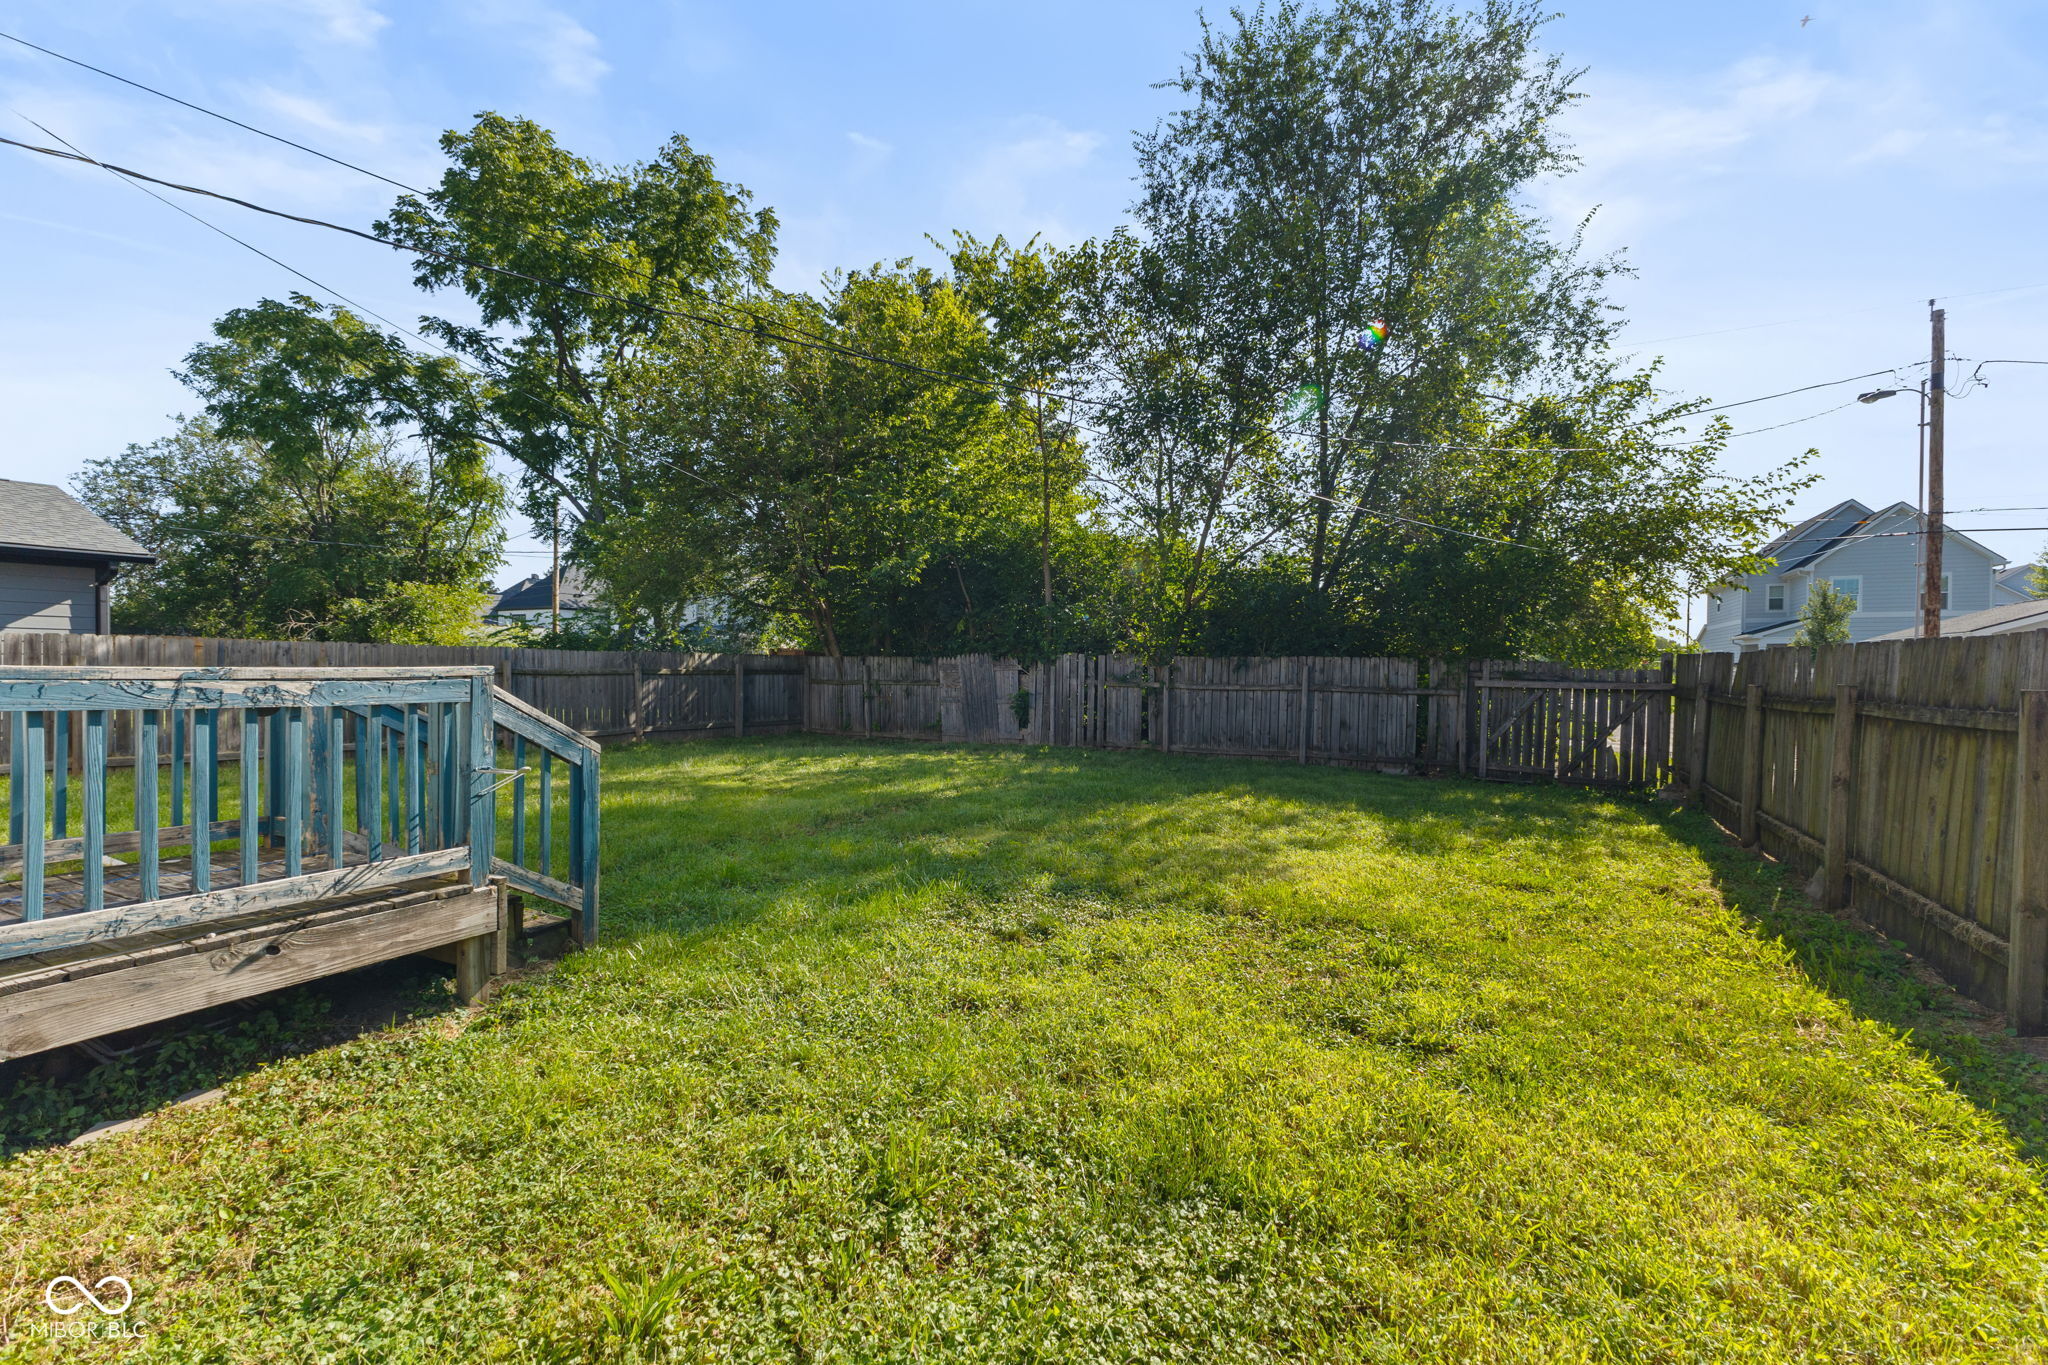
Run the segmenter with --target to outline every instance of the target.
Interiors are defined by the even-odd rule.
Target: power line
[[[205,106],[8,33],[0,32],[0,38],[10,41],[223,122],[423,198],[431,199],[432,192]],[[610,260],[578,244],[571,233],[557,224],[544,224],[548,231],[569,248],[586,257],[622,267],[650,283],[660,283],[653,271],[636,269],[627,264]],[[706,301],[759,320],[759,315],[741,303],[713,299]],[[781,327],[824,343],[826,339],[781,321]]]
[[[0,39],[4,39],[179,105],[353,171],[416,194],[428,193],[401,181],[203,106],[12,34],[0,30]]]
[[[116,179],[277,266],[324,293],[404,334],[423,345],[439,349],[432,342],[251,243],[123,174],[116,168],[94,161],[110,172]],[[88,160],[70,140],[15,109],[17,116]]]
[[[1835,380],[1802,386],[1794,389],[1743,400],[1715,405],[1696,410],[1694,416],[1757,403],[1886,375],[1895,375],[1897,371],[1931,364],[1926,360],[1918,360],[1901,365]]]
[[[946,382],[971,388],[998,389],[1100,407],[1112,407],[1111,402],[1009,380],[959,375],[829,341],[814,340],[773,332],[757,321],[752,327],[585,287],[463,257],[440,249],[406,243],[342,224],[272,208],[228,194],[175,182],[71,152],[0,137],[0,143],[60,159],[101,166],[118,174],[184,192],[221,200],[262,214],[342,233],[394,249],[435,257],[461,267],[493,273],[582,296],[776,342],[884,364]],[[1885,375],[1928,362],[1916,362],[1701,409],[1687,416],[1695,416]],[[1579,449],[1592,450],[1613,448],[1597,446]]]
[[[497,274],[593,299],[786,344],[884,364],[957,385],[986,389],[993,388],[1105,407],[1107,401],[1049,390],[1015,381],[952,374],[893,357],[861,351],[834,342],[803,339],[774,332],[758,321],[752,327],[622,296],[465,257],[436,248],[405,243],[353,227],[269,207],[227,194],[164,179],[71,152],[0,137],[0,143],[60,159],[95,165],[132,178],[229,203],[270,216],[334,231],[398,250],[431,256],[464,268]]]

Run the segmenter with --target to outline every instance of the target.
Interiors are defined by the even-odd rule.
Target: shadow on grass
[[[186,1094],[219,1085],[278,1060],[328,1047],[360,1034],[456,1008],[446,967],[411,956],[97,1039],[86,1048],[66,1047],[0,1064],[0,1161],[35,1148],[62,1145],[99,1124],[125,1121],[157,1112]]]
[[[1764,934],[1784,944],[1811,983],[1848,1005],[1857,1016],[1896,1030],[1939,1071],[1954,1089],[2001,1124],[2027,1159],[2048,1169],[2048,1048],[2009,1036],[2002,1016],[1968,1000],[1898,944],[1864,923],[1822,910],[1809,901],[1792,875],[1781,865],[1744,848],[1703,813],[1690,809],[1659,814],[1671,835],[1699,851],[1722,898]]]

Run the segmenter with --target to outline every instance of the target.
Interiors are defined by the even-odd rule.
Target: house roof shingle
[[[2048,629],[2048,599],[2037,599],[1944,618],[1940,626],[1943,636],[1969,636],[2002,634],[2035,629]],[[1911,639],[1917,637],[1918,629],[1907,629],[1875,637],[1879,640]]]
[[[501,592],[491,609],[491,614],[515,611],[550,610],[553,605],[553,592],[549,573],[539,573],[518,581]],[[561,573],[561,606],[563,610],[590,610],[596,605],[594,592],[580,570],[572,566],[565,566]]]
[[[0,479],[0,552],[10,549],[79,559],[151,562],[156,557],[134,540],[96,515],[64,490],[54,485]]]

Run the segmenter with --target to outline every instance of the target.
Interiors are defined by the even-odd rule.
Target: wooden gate
[[[1655,669],[1575,669],[1543,662],[1488,663],[1481,666],[1475,689],[1476,776],[1499,780],[1549,780],[1578,784],[1634,787],[1657,786],[1669,781],[1672,755],[1672,680],[1669,664]]]

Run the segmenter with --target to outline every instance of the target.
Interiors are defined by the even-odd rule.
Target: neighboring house
[[[1812,583],[1825,580],[1856,602],[1850,621],[1850,640],[1859,641],[1913,629],[1919,620],[1920,556],[1920,513],[1904,501],[1876,511],[1851,499],[1802,522],[1764,547],[1761,553],[1777,561],[1769,572],[1743,577],[1709,598],[1708,621],[1698,636],[1702,650],[1741,653],[1789,643],[1800,627],[1799,617]],[[2004,557],[1950,528],[1944,539],[1943,620],[1993,608],[1994,575],[2007,563]]]
[[[497,627],[518,622],[546,628],[552,624],[553,606],[552,578],[547,573],[532,575],[503,590],[485,616],[486,623]],[[602,610],[595,588],[576,567],[563,568],[560,611],[565,625],[578,615]],[[685,604],[681,624],[715,630],[727,625],[727,607],[723,599],[706,599]]]
[[[122,564],[153,563],[157,557],[56,486],[0,479],[0,629],[85,634],[110,634],[110,584]]]
[[[1941,633],[1945,636],[1982,636],[2048,628],[2048,599],[2030,598],[2023,601],[1993,607],[1983,611],[1964,613],[1951,618],[1944,617]],[[1882,639],[1914,638],[1918,631],[1914,629],[1906,629],[1875,638]]]
[[[540,572],[521,580],[502,591],[484,616],[488,624],[497,625],[519,623],[547,627],[553,624],[555,600],[553,575]],[[594,591],[579,569],[571,566],[561,570],[560,612],[565,622],[579,614],[599,610],[599,604]]]
[[[2036,578],[2039,566],[2030,563],[2003,568],[1994,576],[1993,607],[2038,600],[2037,590],[2048,590],[2048,577]]]

